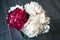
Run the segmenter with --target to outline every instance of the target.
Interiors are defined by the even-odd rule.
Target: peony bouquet
[[[19,31],[24,35],[30,38],[34,37],[40,34],[47,33],[48,32],[50,28],[49,24],[50,22],[50,18],[45,15],[45,12],[41,5],[40,5],[36,2],[32,2],[25,4],[23,9],[23,6],[16,5],[16,6],[10,8],[10,11],[9,9],[8,14],[6,20],[7,18],[7,22],[10,28],[15,28]]]

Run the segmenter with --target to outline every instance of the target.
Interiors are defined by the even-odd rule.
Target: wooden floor
[[[49,32],[45,34],[38,35],[38,37],[30,38],[27,39],[30,40],[60,40],[60,0],[0,0],[0,40],[24,40],[21,34],[15,29],[9,29],[8,25],[6,23],[6,16],[8,11],[11,6],[15,6],[16,4],[21,5],[25,5],[23,4],[27,3],[31,1],[35,1],[39,3],[43,8],[46,12],[46,15],[50,17],[51,18],[50,23],[51,21],[50,26],[51,28]]]

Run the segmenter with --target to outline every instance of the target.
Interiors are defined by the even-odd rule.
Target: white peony
[[[27,13],[28,13],[32,16],[35,16],[37,14],[35,13],[40,13],[42,8],[41,5],[37,4],[39,3],[34,2],[30,2],[30,4],[28,3],[24,5],[26,6],[24,6]]]
[[[30,37],[34,37],[38,35],[39,34],[43,33],[47,33],[49,31],[50,27],[48,24],[49,24],[49,22],[50,18],[45,16],[45,12],[42,8],[41,5],[37,4],[39,3],[34,2],[30,2],[30,4],[28,3],[24,5],[26,6],[24,6],[27,13],[31,15],[30,16],[27,22],[24,26],[21,31],[29,37],[32,38]]]

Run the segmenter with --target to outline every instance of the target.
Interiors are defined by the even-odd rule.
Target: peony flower
[[[31,2],[26,4],[24,5],[26,6],[24,6],[27,13],[28,13],[32,16],[34,16],[40,13],[42,8],[41,5],[40,5],[36,2]]]
[[[22,28],[22,30],[21,31],[26,35],[31,38],[37,36],[38,34],[47,33],[49,31],[50,27],[48,24],[49,24],[49,22],[50,18],[45,16],[45,12],[42,8],[41,5],[37,4],[39,3],[33,2],[32,2],[25,4],[24,7],[27,13],[31,15],[30,16],[28,20]]]
[[[44,25],[40,23],[37,17],[30,17],[26,23],[25,22],[24,28],[23,26],[21,31],[30,38],[37,36],[38,34],[47,33],[49,31],[50,27],[49,25]]]
[[[26,16],[27,14],[25,10],[23,10],[23,7],[18,5],[14,6],[16,7],[10,7],[12,8],[8,11],[7,20],[8,25],[9,23],[10,28],[16,28],[17,30],[21,30],[21,29],[26,22],[27,22],[28,18]]]
[[[37,36],[38,34],[47,33],[48,32],[50,28],[49,24],[50,22],[50,18],[45,16],[45,12],[41,5],[40,5],[36,2],[31,2],[29,3],[28,3],[24,5],[24,9],[23,10],[23,6],[16,5],[15,7],[11,7],[9,11],[8,10],[7,21],[8,25],[9,23],[10,28],[16,28],[17,30],[21,30],[21,32],[22,32],[26,35],[31,38]],[[27,12],[27,13],[26,14],[26,12]]]

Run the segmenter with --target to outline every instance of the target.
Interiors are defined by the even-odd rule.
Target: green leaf
[[[28,37],[21,31],[20,31],[24,39],[25,40],[27,40]]]

